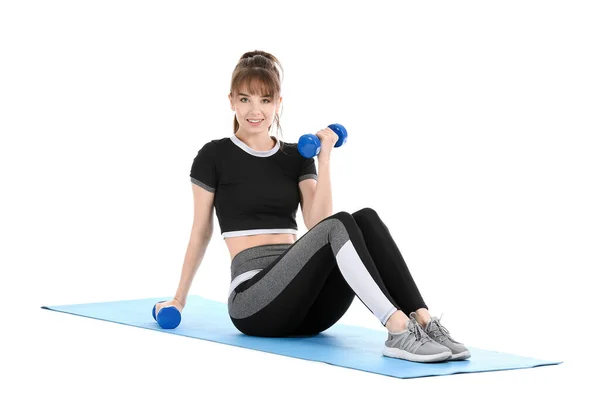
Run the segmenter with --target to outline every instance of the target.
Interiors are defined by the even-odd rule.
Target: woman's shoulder
[[[226,143],[229,142],[231,142],[231,138],[228,136],[226,137],[225,137],[214,139],[208,142],[209,143],[211,143],[216,146],[221,146]]]
[[[298,144],[299,143],[292,143],[281,140],[280,139],[280,143],[283,151],[289,154],[295,155],[296,157],[301,156],[297,148]]]
[[[220,147],[224,146],[230,139],[229,137],[225,137],[223,138],[219,138],[210,140],[203,143],[199,150],[202,151],[214,151],[218,149]]]

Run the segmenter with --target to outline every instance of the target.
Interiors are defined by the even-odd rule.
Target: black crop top
[[[280,233],[296,234],[298,229],[295,217],[300,201],[299,182],[305,179],[318,179],[314,158],[304,158],[297,149],[297,143],[278,142],[270,151],[258,151],[251,148],[234,135],[233,136],[207,142],[198,152],[193,162],[190,173],[191,181],[209,191],[215,193],[214,205],[223,238],[250,235]]]

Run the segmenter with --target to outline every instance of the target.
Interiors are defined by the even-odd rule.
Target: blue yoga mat
[[[235,328],[228,315],[226,304],[191,295],[187,300],[180,325],[175,329],[162,329],[152,317],[152,308],[158,301],[171,299],[171,297],[41,307],[46,309],[134,326],[236,346],[308,360],[318,361],[338,366],[400,378],[411,378],[466,373],[517,369],[559,364],[563,361],[545,361],[527,357],[475,348],[467,345],[471,352],[471,358],[461,361],[449,361],[438,363],[418,363],[383,356],[381,352],[387,333],[384,329],[380,331],[356,326],[336,324],[318,335],[307,337],[271,338],[256,337],[244,335]]]

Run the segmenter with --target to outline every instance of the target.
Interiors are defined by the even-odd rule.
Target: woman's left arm
[[[318,156],[318,178],[317,183],[312,201],[309,206],[308,213],[309,229],[327,217],[332,216],[332,188],[330,174],[330,165],[331,151],[338,139],[338,135],[330,128],[326,127],[315,134],[320,139],[321,149]]]
[[[329,156],[321,158],[321,152],[318,158],[318,178],[312,201],[308,207],[308,228],[309,230],[319,222],[332,214],[332,191],[330,173],[330,161]]]

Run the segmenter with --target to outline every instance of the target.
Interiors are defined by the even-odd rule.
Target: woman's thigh
[[[337,265],[334,252],[341,246],[336,239],[331,239],[331,225],[337,224],[333,221],[322,221],[306,233],[269,265],[249,279],[239,284],[230,295],[228,301],[229,316],[237,329],[246,334],[260,336],[287,336],[299,333],[299,327],[313,329],[311,324],[303,324],[309,312],[312,320],[324,314],[319,310],[327,305],[321,300],[317,300],[326,283],[331,290],[341,283],[339,279],[333,279],[328,283],[331,275],[341,277]],[[348,290],[342,300],[344,304],[348,301]]]

